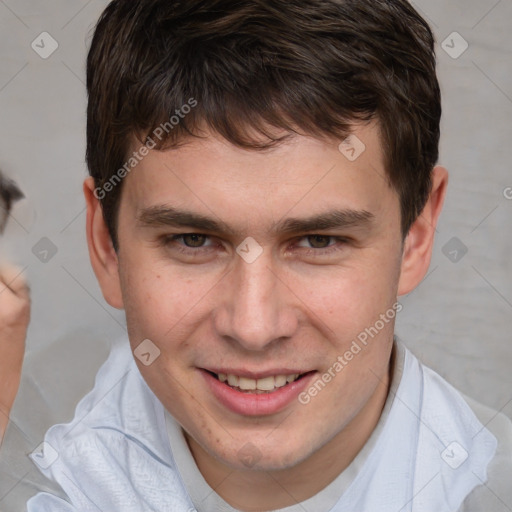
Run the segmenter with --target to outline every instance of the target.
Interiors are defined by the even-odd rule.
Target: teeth
[[[255,390],[257,386],[257,384],[256,380],[248,378],[243,377],[239,377],[238,380],[238,387],[243,390]]]
[[[275,387],[282,387],[287,384],[287,381],[286,376],[282,375],[280,375],[275,377],[274,376],[275,383]]]
[[[259,379],[254,379],[236,376],[237,375],[219,373],[218,377],[221,382],[227,382],[232,387],[237,387],[244,391],[252,391],[256,390],[263,391],[272,391],[296,380],[300,374],[284,375],[271,376]]]
[[[237,376],[233,375],[227,375],[227,380],[229,385],[233,387],[237,387],[238,385],[239,378]]]
[[[270,391],[274,389],[275,387],[275,379],[272,375],[268,377],[260,379],[257,380],[256,385],[257,389],[265,391]]]

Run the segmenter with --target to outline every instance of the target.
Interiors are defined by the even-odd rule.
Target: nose
[[[225,338],[230,338],[248,350],[259,351],[263,350],[270,344],[278,340],[289,338],[296,332],[298,325],[298,309],[294,303],[297,299],[288,287],[277,266],[272,264],[271,257],[264,253],[256,261],[249,263],[238,257],[234,268],[223,282],[219,294],[222,298],[214,316],[214,322],[217,334]]]

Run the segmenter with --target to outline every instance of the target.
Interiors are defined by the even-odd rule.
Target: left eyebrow
[[[306,232],[313,233],[317,231],[321,231],[333,229],[364,228],[371,227],[375,219],[375,215],[368,211],[364,210],[342,209],[340,210],[332,210],[307,218],[288,218],[276,224],[272,231],[285,233],[285,234]]]
[[[305,218],[287,218],[272,224],[270,231],[274,235],[280,233],[284,234],[313,233],[333,229],[370,228],[375,220],[375,215],[367,210],[335,209]],[[170,226],[184,228],[191,228],[196,230],[228,234],[234,236],[241,236],[241,231],[222,221],[194,212],[165,205],[158,205],[142,209],[137,218],[139,226],[151,228]]]

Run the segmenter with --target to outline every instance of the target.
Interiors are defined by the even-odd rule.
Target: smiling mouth
[[[279,375],[266,377],[258,379],[254,379],[230,374],[216,373],[206,370],[211,375],[224,384],[233,389],[242,393],[261,394],[266,394],[271,393],[301,379],[313,372],[308,372],[301,374]]]

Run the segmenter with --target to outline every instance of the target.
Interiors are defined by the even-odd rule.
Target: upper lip
[[[216,368],[203,368],[203,369],[216,374],[220,374],[233,375],[241,377],[248,378],[256,380],[265,378],[266,377],[281,375],[288,375],[299,374],[299,375],[313,371],[314,370],[303,370],[297,369],[283,368],[271,369],[263,371],[253,371],[245,369],[238,369]]]

